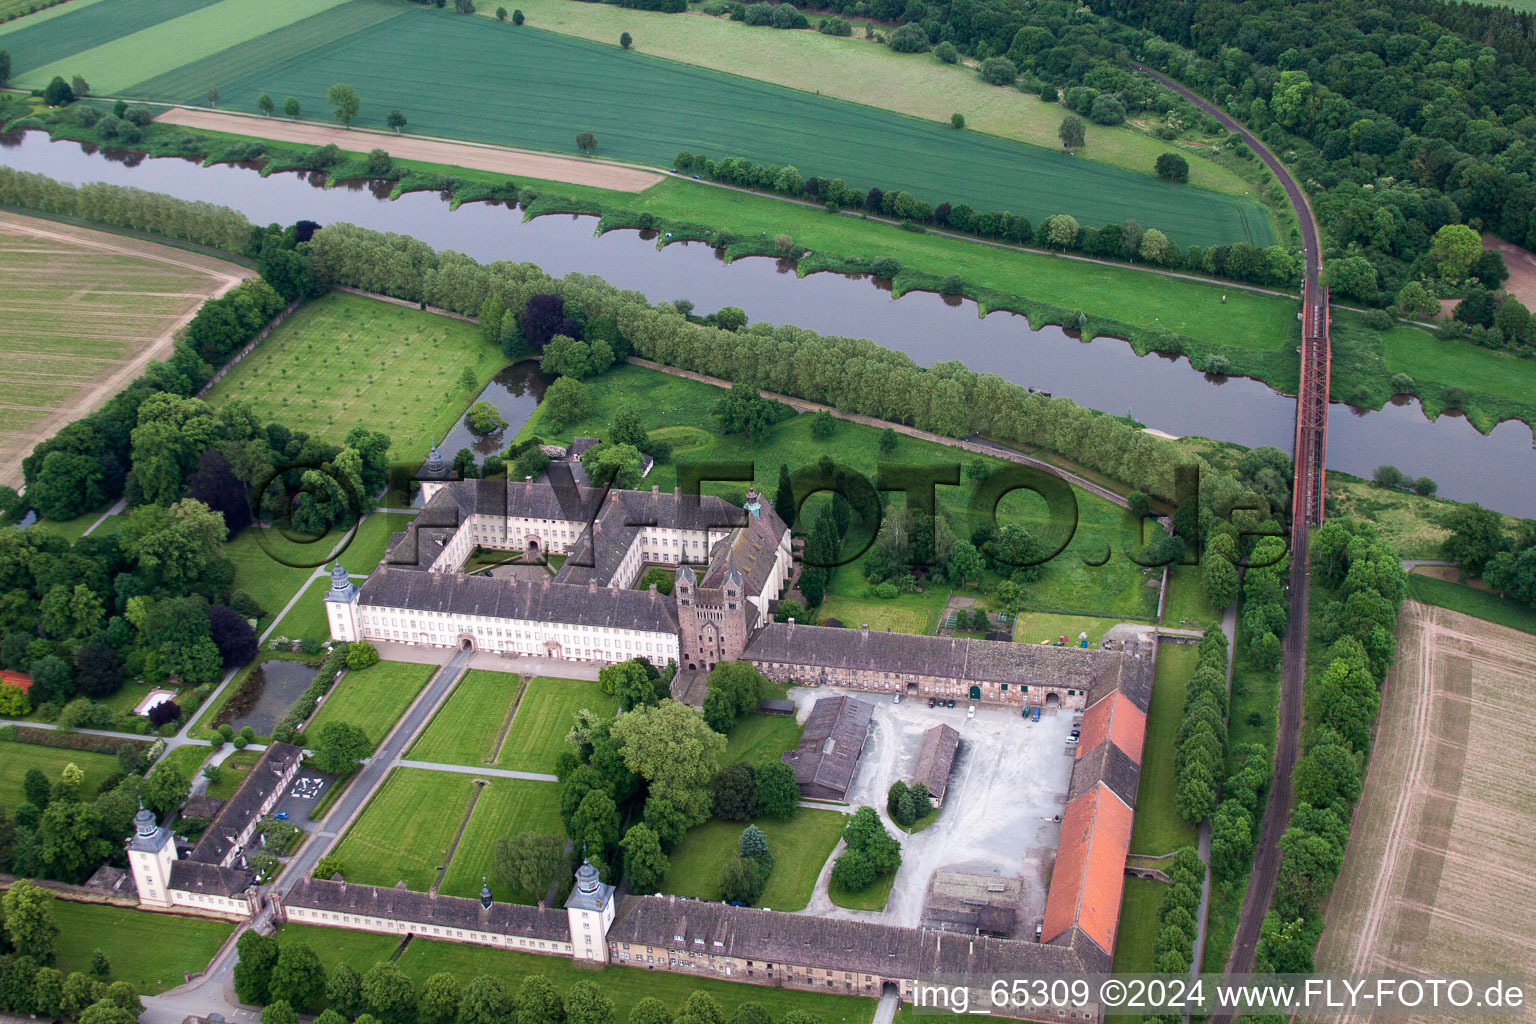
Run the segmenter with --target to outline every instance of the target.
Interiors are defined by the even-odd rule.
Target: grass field
[[[137,32],[125,23],[111,39],[89,48],[75,47],[68,55],[29,70],[17,78],[21,84],[39,88],[55,75],[82,74],[98,94],[113,95],[138,82],[197,59],[213,55],[237,43],[260,37],[326,7],[344,4],[345,0],[218,0],[210,4],[189,5],[185,13],[169,17],[156,13],[153,4],[140,14]],[[74,18],[59,18],[43,26],[56,34],[78,27]],[[203,84],[200,99],[205,103],[208,87],[221,84],[216,79]],[[177,12],[183,7],[172,2],[163,6]]]
[[[1167,853],[1196,841],[1196,829],[1182,820],[1174,809],[1175,750],[1178,728],[1182,720],[1185,690],[1196,666],[1197,648],[1193,645],[1164,643],[1158,649],[1156,671],[1141,765],[1141,777],[1130,849],[1134,853],[1156,855]]]
[[[1118,619],[1093,616],[1065,615],[1026,611],[1021,611],[1015,621],[1013,636],[1014,642],[1038,644],[1043,641],[1054,643],[1062,636],[1067,636],[1069,646],[1078,646],[1080,633],[1087,633],[1090,647],[1096,647],[1105,632],[1117,623]]]
[[[1125,881],[1116,936],[1112,971],[1116,974],[1149,974],[1154,972],[1153,955],[1158,931],[1159,913],[1164,883],[1149,879],[1127,877]],[[1142,1016],[1138,1014],[1126,1015],[1109,1015],[1106,1020],[1114,1024],[1141,1024]]]
[[[614,45],[623,31],[632,32],[636,51],[947,124],[952,112],[962,112],[970,129],[1055,149],[1059,144],[1060,105],[1044,103],[1038,96],[985,84],[973,68],[945,65],[931,54],[900,54],[861,35],[841,38],[813,31],[780,31],[695,13],[686,17],[593,4],[576,5],[564,0],[528,0],[521,7],[531,26]],[[1089,125],[1088,145],[1078,154],[1089,159],[1149,175],[1158,154],[1177,151],[1189,159],[1191,184],[1241,195],[1252,186],[1190,145],[1164,142],[1126,127],[1112,128]],[[478,12],[491,17],[495,10],[483,5]]]
[[[876,912],[883,910],[888,900],[898,871],[878,878],[870,886],[858,892],[850,892],[829,880],[828,895],[835,905],[849,909]]]
[[[598,682],[547,677],[536,677],[527,683],[496,763],[498,767],[527,772],[553,773],[557,756],[566,749],[565,739],[579,710],[585,708],[601,718],[611,718],[617,710],[617,700],[601,691]]]
[[[248,592],[269,616],[276,615],[305,584],[339,538],[323,538],[311,545],[291,544],[276,531],[250,527],[225,544],[221,553],[235,564],[236,572],[233,588]]]
[[[615,1021],[626,1021],[635,1004],[645,997],[657,997],[675,1012],[693,991],[705,991],[717,1001],[728,1018],[740,1003],[757,1002],[777,1021],[793,1009],[811,1013],[827,1024],[869,1024],[876,1004],[874,1000],[739,983],[664,971],[645,971],[623,966],[595,967],[577,964],[568,957],[515,952],[465,944],[414,938],[398,961],[399,968],[419,986],[435,972],[449,971],[463,984],[482,973],[498,977],[515,991],[525,976],[537,974],[548,978],[562,993],[577,981],[593,981],[615,1004]],[[398,937],[291,923],[280,926],[281,942],[305,942],[313,948],[328,969],[345,962],[363,973],[377,961],[389,958],[399,944]]]
[[[235,397],[249,401],[260,420],[274,419],[337,444],[354,425],[365,424],[392,436],[391,460],[423,460],[434,442],[446,434],[478,391],[506,364],[499,351],[482,340],[474,324],[355,295],[333,292],[311,301],[289,318],[209,393],[208,399],[214,406]],[[478,382],[473,392],[457,387],[457,377],[465,367],[473,371]]]
[[[1389,970],[1428,975],[1468,963],[1490,972],[1529,972],[1536,963],[1528,924],[1536,915],[1536,883],[1528,869],[1536,855],[1536,809],[1526,774],[1536,751],[1536,714],[1529,699],[1529,680],[1536,675],[1536,639],[1453,612],[1409,601],[1398,620],[1399,650],[1383,687],[1383,701],[1364,792],[1355,812],[1343,867],[1328,904],[1327,926],[1315,956],[1318,971],[1360,973]],[[1448,1019],[1475,1020],[1464,1012]]]
[[[929,202],[964,202],[983,210],[1009,209],[1036,222],[1062,211],[1094,224],[1134,217],[1182,244],[1272,240],[1268,212],[1253,200],[1174,184],[1150,176],[1073,158],[1060,151],[974,132],[957,132],[943,124],[632,53],[574,37],[420,8],[366,26],[334,25],[330,35],[306,31],[308,51],[290,56],[275,51],[255,61],[248,50],[269,45],[269,36],[206,61],[197,80],[154,82],[148,73],[127,92],[163,101],[203,103],[210,80],[232,104],[249,111],[258,92],[295,97],[312,116],[328,110],[324,93],[337,80],[352,84],[364,101],[357,125],[380,128],[392,107],[406,111],[414,132],[573,154],[578,130],[595,132],[599,155],[667,167],[679,150],[743,157],[761,164],[794,164],[802,174],[843,178],[860,188],[903,189]],[[510,119],[492,113],[505,95],[518,96],[518,116]],[[435,58],[447,51],[456,54],[451,64]]]
[[[330,629],[323,597],[331,584],[327,577],[311,581],[300,598],[274,626],[272,635],[297,639],[306,638],[324,640],[330,639]]]
[[[1190,628],[1203,629],[1220,623],[1222,616],[1221,611],[1212,607],[1202,584],[1199,566],[1185,566],[1175,565],[1170,567],[1162,625],[1174,628]]]
[[[227,922],[123,908],[54,900],[52,913],[59,928],[55,966],[65,973],[88,970],[94,949],[100,948],[106,953],[112,970],[106,981],[127,981],[142,995],[155,994],[184,983],[184,972],[203,969],[235,927]]]
[[[402,880],[416,892],[430,889],[460,827],[474,789],[472,776],[410,768],[395,769],[342,839],[334,854],[342,860],[344,877],[351,882],[389,887]]]
[[[1408,595],[1415,600],[1458,612],[1527,633],[1536,634],[1536,611],[1513,600],[1501,597],[1490,591],[1418,573],[1408,575]]]
[[[526,833],[565,836],[560,813],[560,787],[555,783],[493,777],[481,790],[467,825],[453,856],[441,887],[443,894],[464,897],[479,897],[483,877],[489,878],[495,899],[535,903],[545,894],[519,894],[510,892],[491,876],[495,839]]]
[[[12,57],[13,77],[19,77],[46,64],[208,6],[217,0],[111,0],[73,1],[0,26],[0,47],[8,50]]]
[[[1404,325],[1382,334],[1386,369],[1392,372],[1403,372],[1422,380],[1449,383],[1509,400],[1529,403],[1536,394],[1536,361],[1464,343],[1449,343],[1437,339],[1428,330]]]
[[[741,718],[727,737],[727,743],[719,759],[721,766],[741,762],[756,764],[780,760],[780,755],[798,745],[803,729],[792,715],[774,715],[750,713]]]
[[[544,408],[536,409],[518,437],[537,435],[549,442],[567,442],[576,435],[603,436],[621,404],[632,404],[647,427],[693,427],[708,435],[711,444],[691,450],[685,460],[749,461],[755,466],[756,485],[768,495],[775,491],[779,464],[800,469],[824,453],[835,462],[873,478],[880,462],[910,465],[949,465],[974,458],[943,445],[898,435],[897,447],[888,454],[878,450],[879,429],[840,421],[829,439],[814,438],[810,431],[811,415],[801,415],[777,425],[768,436],[751,443],[741,435],[720,435],[709,411],[722,392],[713,386],[626,364],[589,382],[593,410],[582,420],[559,427],[544,422]],[[1024,607],[1150,620],[1156,611],[1156,578],[1121,555],[1135,536],[1135,523],[1119,506],[1075,490],[1078,510],[1077,528],[1064,552],[1046,565],[1040,580],[1028,585]],[[930,588],[925,594],[885,601],[863,597],[866,586],[858,562],[838,569],[820,615],[835,615],[852,629],[867,621],[873,629],[931,621],[935,627],[947,588]],[[999,523],[1017,521],[1041,530],[1052,523],[1042,500],[1016,491],[999,504]],[[951,518],[956,537],[970,535],[968,487],[939,487],[936,506]],[[676,464],[663,462],[646,478],[666,491],[676,482]],[[1106,545],[1117,554],[1102,566],[1088,566],[1082,559],[1102,556]],[[818,497],[812,497],[800,514],[814,514]],[[932,619],[917,618],[912,605],[919,605]]]
[[[482,670],[470,670],[456,685],[448,700],[438,710],[426,729],[407,753],[407,759],[474,766],[491,763],[507,720],[508,713],[524,682],[520,675]]]
[[[930,586],[922,593],[902,594],[890,599],[867,598],[860,595],[867,584],[856,564],[837,568],[830,589],[831,593],[815,613],[818,619],[837,618],[845,627],[857,629],[868,623],[870,630],[933,635],[938,627],[949,589],[943,586]]]
[[[162,245],[4,212],[0,217],[0,383],[0,484],[21,486],[20,460],[41,439],[98,406],[138,375],[149,358],[168,354],[173,330],[206,298],[236,283],[249,272],[222,261]],[[82,531],[97,517],[83,516]]]
[[[307,736],[318,738],[326,724],[343,720],[361,728],[376,747],[395,722],[421,691],[436,669],[433,665],[403,662],[382,661],[370,668],[348,672],[330,692],[306,729]]]
[[[787,911],[803,909],[809,902],[816,879],[838,841],[847,816],[831,810],[801,808],[787,821],[763,819],[754,822],[765,834],[776,863],[757,905]],[[661,891],[681,896],[694,896],[706,900],[720,900],[719,879],[726,864],[736,855],[739,836],[748,823],[711,820],[690,830],[670,856],[670,866]]]
[[[218,800],[228,800],[260,758],[262,752],[251,750],[231,752],[220,764],[221,775],[218,782],[210,784],[207,791],[208,795]]]
[[[42,771],[51,782],[58,780],[65,766],[73,762],[86,773],[80,794],[85,801],[94,798],[103,779],[119,770],[115,757],[103,754],[49,747],[0,739],[0,807],[13,809],[25,801],[23,781],[28,770],[35,767]]]
[[[212,752],[209,746],[188,744],[175,748],[161,758],[156,764],[170,763],[178,766],[188,780],[196,780],[202,766]]]

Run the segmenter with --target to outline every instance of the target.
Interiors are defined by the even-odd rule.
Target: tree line
[[[1301,272],[1297,254],[1277,245],[1261,248],[1246,244],[1179,247],[1157,228],[1143,228],[1134,220],[1090,228],[1068,214],[1053,215],[1034,228],[1028,219],[1005,211],[977,212],[966,204],[926,203],[903,191],[886,191],[877,187],[861,190],[851,187],[841,179],[803,178],[794,166],[760,165],[738,158],[714,159],[684,151],[673,160],[675,170],[729,184],[824,204],[831,210],[852,209],[895,219],[912,226],[928,225],[982,238],[1082,254],[1113,261],[1140,262],[1262,285],[1294,287]]]
[[[1475,504],[1456,506],[1442,522],[1451,532],[1441,545],[1444,558],[1457,563],[1467,573],[1481,579],[1496,592],[1536,610],[1536,529],[1526,522],[1514,535],[1506,535],[1502,514]]]
[[[1227,669],[1228,655],[1226,636],[1218,624],[1206,628],[1198,646],[1196,668],[1186,687],[1182,719],[1177,734],[1175,753],[1175,807],[1181,817],[1193,825],[1208,819],[1215,808],[1219,772],[1225,764],[1228,705]]]
[[[1153,950],[1152,968],[1158,973],[1180,976],[1188,975],[1193,961],[1194,944],[1199,934],[1198,919],[1202,889],[1206,874],[1206,867],[1193,847],[1185,846],[1174,852],[1165,869],[1169,882],[1163,892],[1158,911],[1158,932]],[[1146,1024],[1172,1024],[1183,1019],[1178,1015],[1164,1016],[1148,1015],[1143,1018]]]
[[[0,1011],[21,1015],[68,1018],[81,1024],[133,1024],[145,1008],[136,989],[128,981],[107,981],[112,969],[108,955],[98,947],[89,958],[89,971],[72,971],[67,974],[55,966],[59,930],[53,914],[54,897],[51,891],[19,879],[0,898]]]
[[[237,253],[245,246],[251,226],[243,215],[227,207],[176,198],[131,187],[96,182],[75,186],[33,173],[0,166],[0,203],[32,210],[76,218],[110,226],[142,231]]]
[[[1313,621],[1317,639],[1328,646],[1326,656],[1313,666],[1306,685],[1303,750],[1292,774],[1295,799],[1287,828],[1279,842],[1282,858],[1272,908],[1263,921],[1257,955],[1259,971],[1309,972],[1313,969],[1312,952],[1323,930],[1322,912],[1343,862],[1354,805],[1360,795],[1380,698],[1379,687],[1396,653],[1395,620],[1406,591],[1406,576],[1396,551],[1379,536],[1374,525],[1360,520],[1331,519],[1321,527],[1311,545],[1312,578],[1326,599]]]

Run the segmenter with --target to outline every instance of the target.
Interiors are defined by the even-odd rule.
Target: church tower
[[[142,903],[155,907],[170,907],[169,883],[172,865],[176,858],[174,839],[170,831],[159,825],[154,814],[145,807],[141,806],[134,819],[135,833],[127,842],[129,861],[137,892]]]
[[[597,869],[586,859],[576,873],[576,883],[565,904],[568,913],[573,959],[603,962],[608,960],[607,932],[615,917],[614,887],[601,882]]]
[[[349,575],[338,559],[330,573],[331,584],[324,598],[331,639],[338,641],[353,642],[361,639],[358,611],[359,589],[351,580]]]

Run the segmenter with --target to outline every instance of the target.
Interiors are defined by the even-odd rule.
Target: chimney
[[[541,586],[545,588],[549,586],[551,577],[547,572],[540,577]]]
[[[531,487],[532,482],[533,478],[529,475],[525,475],[524,480],[525,487]]]
[[[659,494],[659,485],[653,484],[651,488],[652,495]]]
[[[791,636],[795,625],[795,617],[788,617],[787,621],[788,627],[787,633]]]
[[[867,640],[870,632],[869,624],[865,623],[861,625],[861,630],[862,638]]]
[[[595,594],[597,591],[597,584],[595,579],[589,579],[588,588],[589,594]]]
[[[545,902],[542,898],[538,901],[537,908],[539,913],[541,914],[545,912],[546,909]]]
[[[657,584],[652,583],[648,588],[650,596],[653,600],[657,597],[659,592]]]
[[[674,486],[674,497],[679,498],[681,497],[681,491],[680,486]]]

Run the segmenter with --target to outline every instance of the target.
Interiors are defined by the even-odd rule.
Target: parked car
[[[289,818],[289,814],[286,812],[279,812],[273,816],[278,820],[286,820]]]
[[[1070,734],[1074,740],[1075,739],[1079,738],[1081,733],[1081,728],[1077,726],[1073,726]]]
[[[1032,722],[1039,722],[1041,717],[1041,710],[1039,706],[1032,708],[1031,719]]]
[[[935,698],[930,698],[928,701],[928,706],[930,709],[935,708],[937,703]]]
[[[946,700],[946,707],[952,709],[956,707],[955,700],[951,698]]]
[[[967,719],[974,719],[976,715],[976,709],[975,705],[969,705],[967,712]]]
[[[894,694],[892,704],[900,704],[903,694],[899,693]]]

